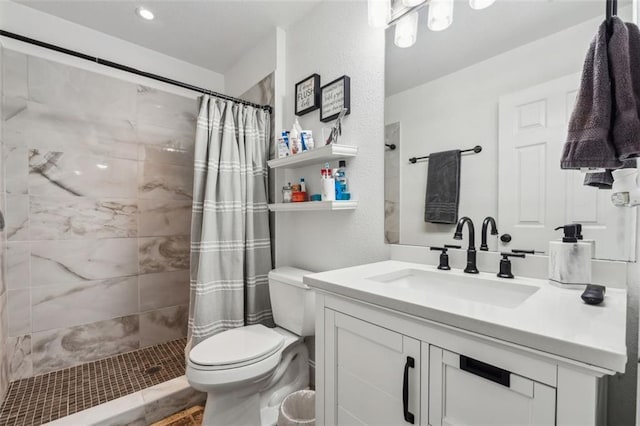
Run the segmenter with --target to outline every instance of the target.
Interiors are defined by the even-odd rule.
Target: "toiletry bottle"
[[[335,201],[335,181],[329,163],[326,163],[324,168],[321,169],[321,173],[322,201]]]
[[[278,151],[278,158],[282,158],[286,157],[290,155],[289,148],[284,138],[282,137],[278,139],[277,145]]]
[[[292,202],[292,188],[290,183],[288,183],[288,185],[284,187],[283,187],[282,191],[283,197],[283,201],[284,203],[288,203]]]
[[[345,167],[346,167],[346,160],[339,160],[339,167],[334,174],[335,178],[335,182],[336,200],[347,200],[351,198],[349,193]]]
[[[303,145],[303,149],[306,150],[310,150],[314,149],[315,146],[311,130],[303,130],[301,133],[301,138]]]
[[[290,138],[291,150],[292,154],[296,154],[302,152],[303,148],[301,140],[301,127],[299,123],[297,118],[296,118],[292,127],[290,134]]]
[[[301,192],[306,192],[306,186],[305,179],[303,178],[300,179]]]
[[[585,242],[581,241],[581,224],[570,224],[556,228],[556,230],[563,230],[564,234],[562,240],[551,241],[549,245],[549,280],[556,283],[568,286],[582,286],[591,284],[592,277],[591,262],[593,245],[589,242]]]

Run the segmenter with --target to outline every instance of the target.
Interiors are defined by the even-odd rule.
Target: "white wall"
[[[230,96],[238,96],[244,93],[257,82],[275,70],[277,65],[277,42],[278,34],[283,31],[276,27],[272,33],[240,58],[224,75],[226,94]]]
[[[224,75],[225,87],[225,94],[232,96],[239,96],[244,93],[251,87],[268,75],[273,72],[275,80],[274,79],[275,96],[273,109],[276,134],[280,133],[283,126],[284,106],[286,79],[286,32],[282,28],[276,27],[270,35],[240,58]]]
[[[424,162],[412,165],[407,162],[409,157],[427,155],[432,152],[458,148],[465,149],[482,144],[483,150],[480,154],[463,155],[461,173],[460,215],[470,216],[475,224],[480,224],[486,216],[498,216],[498,151],[498,97],[563,76],[580,71],[590,41],[602,19],[597,18],[502,54],[425,84],[387,98],[385,106],[385,124],[399,121],[401,125],[400,155],[401,159],[400,243],[414,245],[439,245],[452,243],[453,226],[424,223],[424,212],[427,166]],[[493,240],[491,249],[496,249],[497,241]]]
[[[293,93],[295,83],[314,73],[320,74],[323,85],[344,74],[351,76],[351,114],[344,119],[342,143],[358,145],[358,157],[347,162],[347,170],[352,196],[360,202],[355,211],[330,212],[277,213],[276,265],[290,265],[318,271],[380,260],[388,257],[388,249],[383,242],[384,202],[383,186],[384,80],[384,32],[367,27],[367,2],[323,2],[287,30],[286,57],[287,69],[284,125],[290,128],[294,118],[293,110],[294,100]],[[289,176],[279,176],[278,182],[295,181],[304,175],[312,192],[319,192],[320,164],[297,170]],[[321,140],[321,128],[327,125],[319,121],[319,110],[300,117],[301,128],[313,130],[317,142]]]
[[[120,63],[135,68],[212,90],[224,93],[224,77],[220,74],[117,38],[10,1],[0,1],[0,28],[7,31],[83,53]],[[49,59],[88,70],[144,84],[178,94],[193,97],[199,96],[196,92],[189,91],[103,66],[73,57],[23,43],[4,37],[0,37],[4,47],[10,49]]]

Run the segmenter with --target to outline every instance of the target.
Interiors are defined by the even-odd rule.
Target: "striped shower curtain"
[[[224,330],[245,325],[258,323],[273,326],[268,286],[268,273],[272,267],[267,199],[268,189],[267,159],[269,151],[270,112],[206,95],[201,98],[196,132],[191,247],[189,334],[187,351],[208,337]]]

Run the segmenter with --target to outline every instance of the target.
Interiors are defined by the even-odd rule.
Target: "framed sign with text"
[[[320,121],[327,122],[336,119],[343,108],[347,108],[346,114],[350,114],[350,78],[345,75],[321,87]]]
[[[301,81],[295,85],[295,115],[300,116],[319,108],[320,104],[320,75],[316,74],[312,74],[312,75]]]

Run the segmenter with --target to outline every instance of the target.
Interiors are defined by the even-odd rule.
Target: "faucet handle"
[[[502,259],[500,261],[500,267],[499,273],[496,275],[501,278],[507,278],[511,279],[515,277],[514,276],[511,271],[511,261],[508,259],[511,257],[525,258],[527,254],[523,253],[517,253],[501,252]]]
[[[544,252],[531,249],[526,249],[528,250],[522,249],[512,249],[512,253],[517,253],[532,254],[544,254]]]
[[[449,270],[451,269],[449,265],[449,257],[447,253],[448,248],[445,244],[445,247],[430,247],[431,252],[432,251],[441,251],[438,269],[441,270]]]
[[[462,247],[463,246],[457,245],[455,245],[445,244],[444,247],[450,249],[461,249]]]
[[[512,249],[512,253],[521,254],[535,254],[535,252],[536,251],[527,249],[528,250],[522,249]]]
[[[506,260],[510,257],[526,258],[526,254],[532,254],[527,251],[522,250],[518,251],[514,250],[513,252],[501,252],[500,255],[503,256],[503,259]]]

